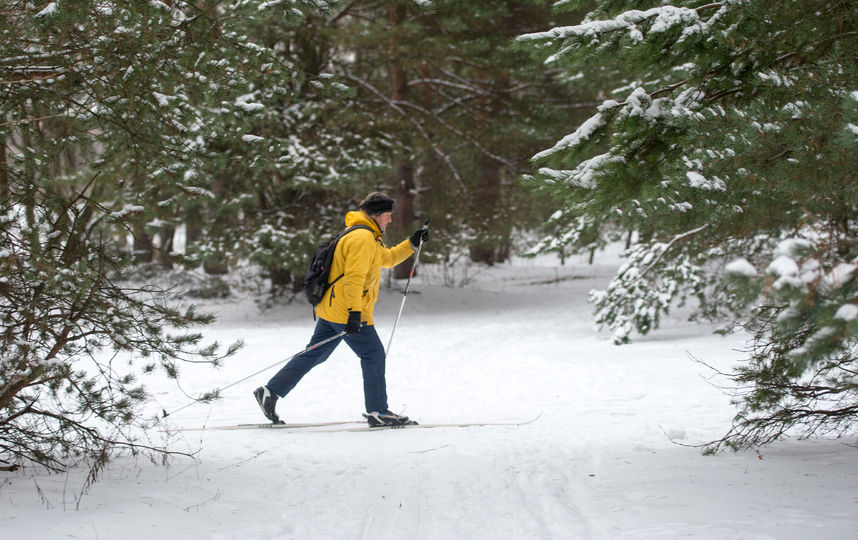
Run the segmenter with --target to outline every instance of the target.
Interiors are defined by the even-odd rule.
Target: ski
[[[484,427],[491,426],[523,426],[535,422],[536,418],[531,420],[522,422],[487,422],[453,423],[427,423],[423,424],[417,423],[411,424],[395,425],[348,427],[337,429],[333,429],[313,430],[314,433],[360,432],[366,432],[386,430],[423,429],[450,428]]]
[[[408,424],[398,425],[387,425],[371,427],[366,425],[365,420],[306,423],[286,423],[282,424],[266,423],[254,423],[230,425],[178,428],[171,431],[238,430],[263,429],[279,429],[294,430],[308,428],[330,428],[328,429],[313,429],[313,433],[359,432],[398,429],[416,429],[484,427],[491,426],[521,426],[533,423],[540,418],[541,414],[527,421],[511,422],[480,422]],[[349,427],[355,424],[362,424],[361,426]]]
[[[253,423],[229,425],[177,428],[173,431],[195,431],[218,430],[238,430],[261,429],[298,429],[303,428],[326,427],[355,424],[364,424],[364,421],[338,421],[326,422],[304,423],[285,423],[281,424],[267,423]]]

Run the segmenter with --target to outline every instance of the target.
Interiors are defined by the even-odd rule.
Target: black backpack
[[[328,282],[334,254],[336,246],[341,238],[352,231],[359,229],[374,230],[367,225],[354,225],[333,237],[326,243],[319,246],[314,252],[309,266],[301,285],[305,295],[310,304],[314,306],[320,302],[329,288],[343,276],[339,276],[330,283]]]

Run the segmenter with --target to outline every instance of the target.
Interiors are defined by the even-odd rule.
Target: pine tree
[[[475,3],[458,0],[423,2],[395,0],[380,2],[349,2],[335,15],[337,32],[332,38],[339,53],[331,57],[332,70],[357,91],[352,103],[354,114],[364,114],[365,134],[388,155],[389,170],[369,177],[369,186],[392,190],[397,196],[399,221],[394,223],[390,233],[396,237],[411,231],[424,216],[432,216],[437,237],[452,239],[427,246],[433,250],[453,250],[464,244],[471,260],[492,264],[503,261],[511,254],[513,229],[539,208],[516,180],[520,172],[528,167],[527,158],[547,141],[561,134],[560,127],[578,110],[571,107],[574,94],[546,68],[531,63],[529,53],[513,42],[517,34],[549,24],[555,16],[542,1],[512,1]],[[559,15],[562,21],[574,15]]]
[[[342,214],[368,190],[389,190],[399,201],[389,236],[402,237],[428,215],[436,216],[433,226],[444,250],[464,243],[474,259],[490,263],[502,260],[510,253],[512,231],[522,215],[539,208],[515,180],[518,170],[541,143],[557,136],[568,104],[566,86],[548,77],[510,38],[549,21],[550,11],[540,2],[509,2],[476,7],[452,1],[421,4],[407,1],[355,2],[269,3],[260,4],[266,17],[248,20],[242,28],[251,39],[276,53],[277,62],[287,63],[296,75],[285,80],[258,73],[244,96],[244,118],[223,119],[249,128],[260,140],[249,149],[261,156],[251,162],[245,142],[221,140],[216,148],[223,161],[211,170],[194,169],[194,177],[209,181],[196,186],[211,193],[207,200],[194,200],[180,210],[188,223],[190,251],[185,263],[203,264],[208,272],[223,272],[248,257],[265,271],[274,293],[294,291],[312,246],[342,226]],[[205,227],[207,221],[227,225],[219,228]],[[246,174],[247,163],[254,163],[251,174]]]
[[[719,1],[642,2],[600,1],[581,24],[522,36],[553,65],[614,84],[595,113],[576,130],[534,158],[543,167],[536,180],[563,205],[557,221],[578,226],[564,235],[573,242],[597,224],[597,234],[616,237],[634,230],[640,241],[627,252],[628,260],[605,291],[593,292],[597,322],[614,330],[616,342],[627,342],[633,330],[644,334],[658,326],[661,316],[677,303],[694,297],[698,303],[697,316],[748,321],[755,338],[749,363],[733,375],[746,391],[734,429],[722,443],[739,448],[765,443],[795,428],[799,433],[841,433],[851,426],[858,408],[854,371],[858,330],[856,282],[858,267],[856,152],[858,97],[858,10],[849,2],[822,0],[805,1],[727,0]],[[563,2],[570,7],[587,2]]]
[[[8,1],[0,9],[0,61],[3,77],[0,93],[0,285],[0,459],[13,462],[32,460],[60,470],[78,457],[102,457],[118,446],[141,448],[136,429],[152,423],[139,415],[148,393],[138,376],[159,369],[176,378],[184,361],[216,363],[237,350],[237,343],[220,355],[218,344],[204,345],[202,335],[188,328],[213,320],[192,308],[173,307],[170,293],[153,286],[123,283],[123,276],[136,259],[151,260],[153,250],[164,265],[170,262],[170,238],[187,211],[219,196],[213,185],[230,179],[215,174],[227,165],[235,176],[250,175],[282,155],[278,146],[259,143],[265,138],[254,130],[254,82],[264,74],[279,81],[303,78],[270,50],[247,37],[246,26],[264,17],[265,2],[161,2],[61,0],[48,2]],[[263,97],[290,93],[276,86],[265,91]],[[225,147],[245,149],[240,158],[222,151]],[[130,233],[139,252],[129,250],[125,240]]]
[[[218,142],[218,153],[223,161],[202,176],[216,179],[215,196],[204,203],[201,213],[214,222],[229,224],[225,227],[200,227],[192,253],[199,261],[221,261],[221,269],[209,262],[208,271],[226,271],[229,264],[249,260],[259,266],[271,284],[273,296],[296,291],[308,263],[307,257],[322,238],[343,227],[342,215],[356,200],[355,178],[382,167],[383,159],[355,125],[355,120],[344,104],[349,91],[330,70],[329,62],[334,49],[328,36],[336,2],[314,2],[284,3],[262,2],[257,17],[246,17],[241,28],[251,40],[272,52],[271,64],[264,69],[247,75],[249,87],[236,104],[241,108],[225,120],[227,130],[245,133],[251,141],[228,139]]]

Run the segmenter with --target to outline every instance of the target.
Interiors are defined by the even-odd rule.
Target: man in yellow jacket
[[[360,358],[363,376],[366,416],[369,426],[413,424],[408,418],[391,412],[388,408],[385,375],[385,352],[374,326],[373,311],[379,292],[382,267],[391,268],[407,259],[419,244],[428,240],[428,230],[424,228],[416,231],[408,238],[392,248],[386,247],[381,238],[391,220],[395,201],[381,192],[370,193],[361,203],[359,211],[348,212],[345,219],[346,227],[361,226],[342,237],[337,244],[328,281],[331,285],[315,309],[318,320],[310,344],[316,344],[345,331],[345,336],[315,348],[293,359],[272,377],[266,385],[257,389],[254,394],[265,416],[274,423],[283,423],[275,411],[277,399],[289,393],[305,374],[317,365],[325,361],[343,339]]]

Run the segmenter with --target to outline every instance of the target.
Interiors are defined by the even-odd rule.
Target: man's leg
[[[388,410],[385,374],[385,353],[383,345],[376,331],[374,326],[363,326],[359,332],[345,336],[345,340],[349,347],[360,357],[363,376],[365,402],[366,412],[379,412]]]
[[[322,363],[330,356],[341,340],[337,339],[293,359],[277,372],[267,384],[268,388],[279,397],[283,397],[290,392],[299,381],[314,367]],[[320,318],[316,325],[314,333],[308,346],[318,343],[339,333],[344,329],[344,325],[336,325]]]

